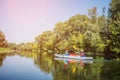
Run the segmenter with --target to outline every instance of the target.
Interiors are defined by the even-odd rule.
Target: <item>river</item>
[[[0,80],[120,80],[120,61],[106,60],[99,59],[89,60],[72,60],[68,59],[64,60],[59,58],[54,58],[53,56],[44,54],[34,53],[27,53],[23,52],[25,53],[20,53],[4,54],[0,54]]]

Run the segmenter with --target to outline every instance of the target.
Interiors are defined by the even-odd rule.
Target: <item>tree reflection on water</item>
[[[20,53],[4,54],[0,54],[0,66],[2,66],[3,62],[6,57],[7,56],[11,56],[18,55],[22,57],[31,58],[34,60],[34,65],[38,67],[43,73],[47,74],[51,74],[53,79],[54,80],[118,80],[120,79],[119,74],[120,76],[120,66],[119,68],[120,62],[118,61],[109,61],[107,62],[103,61],[91,60],[93,61],[79,60],[63,59],[58,58],[54,58],[54,56],[52,55],[47,54],[47,55],[44,53],[30,53],[22,52]]]

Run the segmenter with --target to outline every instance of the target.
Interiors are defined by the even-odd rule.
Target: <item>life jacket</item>
[[[76,54],[71,53],[70,56],[76,56]]]
[[[86,55],[82,52],[81,54],[80,52],[80,56],[83,57]]]

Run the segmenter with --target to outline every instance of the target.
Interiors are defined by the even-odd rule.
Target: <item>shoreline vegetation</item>
[[[12,53],[17,51],[15,50],[13,50],[9,48],[0,48],[0,54],[8,53]]]
[[[0,48],[0,54],[16,54],[16,53],[29,54],[36,53],[37,54],[42,53],[43,55],[47,55],[49,53],[53,53],[53,51],[44,51],[40,52],[40,50],[32,50],[28,51],[22,50],[13,50],[9,48]],[[102,54],[98,53],[94,55],[88,52],[87,51],[87,56],[91,56],[95,58],[94,59],[100,60],[98,59],[107,60],[108,59],[109,61],[109,59],[104,56],[104,54]],[[120,57],[115,57],[117,58],[111,58],[110,60],[111,60],[120,61]]]

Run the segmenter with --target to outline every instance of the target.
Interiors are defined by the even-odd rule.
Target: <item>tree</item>
[[[5,36],[3,32],[1,30],[0,32],[0,47],[7,47],[7,41],[5,40]]]
[[[89,10],[92,11],[91,14],[91,18],[87,17],[89,16],[83,15],[78,14],[74,16],[73,16],[66,21],[64,22],[58,22],[55,26],[53,30],[54,31],[46,31],[44,32],[40,35],[35,38],[37,39],[35,39],[39,46],[39,49],[43,49],[44,51],[44,49],[49,50],[49,49],[56,50],[60,50],[62,51],[66,49],[66,48],[73,49],[74,49],[74,46],[78,48],[75,50],[85,49],[87,51],[102,52],[105,45],[104,45],[99,32],[100,31],[99,28],[98,24],[96,23],[97,19],[97,17],[96,13],[97,9],[95,8],[91,9],[93,10]]]
[[[120,55],[120,0],[112,0],[110,4],[109,9],[108,15],[109,17],[109,25],[108,23],[109,31],[109,35],[108,39],[110,40],[109,44],[109,48],[111,52],[111,53],[118,54]]]
[[[52,31],[46,31],[44,32],[40,35],[35,38],[35,40],[38,44],[39,49],[47,50],[45,49],[50,48],[51,48],[52,44],[52,38],[51,40],[52,35]]]
[[[96,23],[97,17],[97,7],[93,7],[93,8],[88,10],[88,14],[91,19],[93,19],[91,21],[92,23]]]
[[[13,50],[17,49],[17,44],[15,43],[8,43],[8,47],[11,49],[15,49]]]

